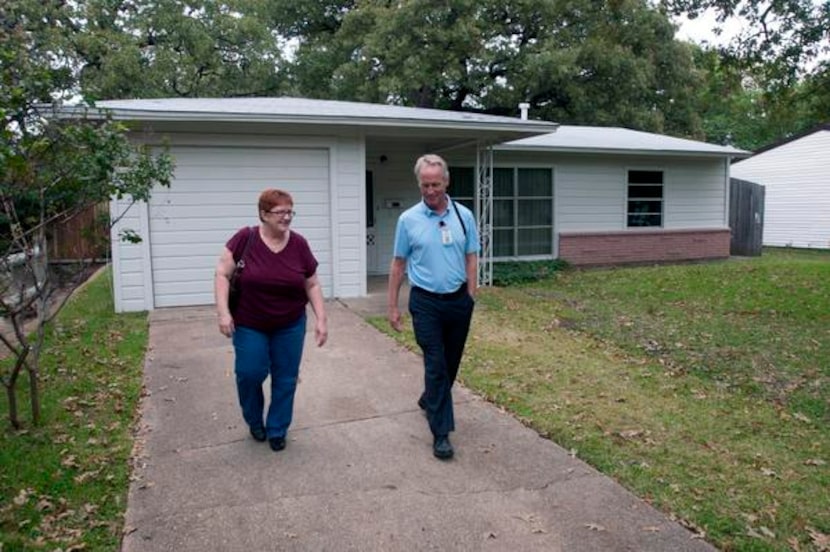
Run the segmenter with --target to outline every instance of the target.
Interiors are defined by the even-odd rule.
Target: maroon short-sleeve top
[[[240,300],[233,314],[235,324],[267,332],[292,324],[304,314],[307,303],[306,280],[315,274],[318,264],[305,238],[294,231],[290,232],[288,242],[279,253],[274,253],[261,239],[258,227],[241,228],[225,245],[233,253],[235,262],[242,253],[250,232],[254,232],[245,256],[245,265],[239,277]]]

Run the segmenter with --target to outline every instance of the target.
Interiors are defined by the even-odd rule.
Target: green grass
[[[134,419],[141,390],[142,366],[147,340],[147,313],[114,315],[109,273],[108,269],[78,292],[61,312],[49,330],[41,362],[42,423],[34,428],[29,422],[24,430],[17,432],[10,429],[5,394],[0,404],[0,546],[1,550],[116,550],[120,543],[129,481]],[[21,419],[28,420],[28,379],[24,375],[18,384]]]
[[[689,265],[562,271],[534,283],[481,290],[461,374],[463,383],[481,395],[508,409],[530,426],[565,447],[724,550],[758,551],[829,550],[830,536],[830,255],[826,252],[767,249],[761,258]],[[415,349],[410,331],[399,338]],[[382,330],[388,327],[382,319],[371,320]]]

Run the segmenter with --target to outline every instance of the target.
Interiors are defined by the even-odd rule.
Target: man
[[[417,160],[414,170],[422,198],[421,202],[402,213],[397,222],[393,255],[388,285],[388,318],[393,330],[401,331],[401,314],[398,307],[399,290],[406,271],[411,286],[409,304],[416,341],[422,350],[425,370],[424,390],[417,404],[425,411],[433,437],[433,455],[442,460],[451,459],[454,453],[448,434],[454,430],[454,416],[451,390],[457,374],[471,322],[477,285],[479,239],[474,216],[469,209],[452,201],[447,193],[449,174],[446,162],[438,155],[424,155]]]

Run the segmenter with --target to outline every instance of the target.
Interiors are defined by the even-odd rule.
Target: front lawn
[[[18,385],[20,413],[27,426],[21,431],[11,430],[8,420],[8,405],[4,396],[0,404],[0,550],[44,550],[48,551],[117,550],[121,540],[129,481],[134,419],[141,391],[142,367],[147,341],[147,313],[114,314],[110,270],[99,275],[71,299],[49,330],[42,359],[42,426],[32,427],[28,415],[28,380],[23,375]]]
[[[830,306],[830,255],[826,252],[769,249],[760,258],[700,264],[588,270],[564,270],[536,283],[481,290],[461,377],[464,385],[514,413],[523,421],[725,550],[828,550],[830,546]],[[372,319],[379,328],[387,328],[384,319]],[[399,337],[411,346],[411,334]]]

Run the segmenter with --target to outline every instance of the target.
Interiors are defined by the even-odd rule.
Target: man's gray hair
[[[427,154],[418,158],[414,167],[414,173],[419,186],[420,184],[420,170],[426,166],[439,166],[442,168],[443,178],[448,181],[449,179],[449,171],[447,163],[443,158],[435,154]]]

